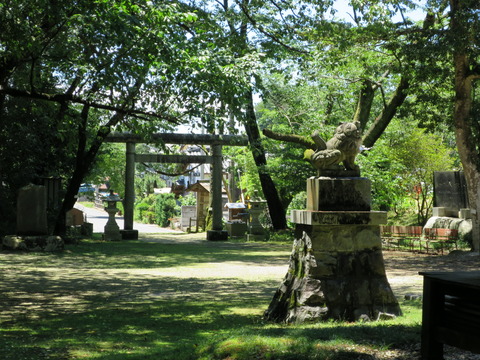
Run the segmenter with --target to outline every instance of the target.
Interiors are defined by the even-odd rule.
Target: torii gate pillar
[[[207,240],[215,241],[228,239],[228,231],[223,230],[222,215],[222,145],[214,144],[216,145],[212,145],[212,162],[211,185],[211,195],[212,217],[212,230],[207,230]]]
[[[125,178],[125,197],[123,202],[124,210],[124,229],[120,231],[122,235],[122,239],[129,239],[133,240],[138,239],[138,230],[133,230],[134,216],[134,204],[135,192],[134,188],[135,174],[135,142],[126,142],[126,155]]]

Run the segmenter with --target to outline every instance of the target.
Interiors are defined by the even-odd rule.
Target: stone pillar
[[[125,180],[125,195],[123,203],[124,209],[124,228],[125,229],[121,230],[122,239],[138,239],[138,230],[133,230],[134,216],[134,207],[135,191],[134,187],[135,177],[135,143],[131,142],[126,142],[126,157]]]
[[[210,188],[212,199],[211,203],[212,205],[212,230],[207,230],[207,240],[228,240],[228,231],[223,230],[222,213],[222,163],[222,145],[212,145],[211,189]]]
[[[364,210],[370,207],[370,182],[363,178],[312,178],[307,180],[307,197],[310,210],[292,210],[292,222],[296,223],[294,244],[288,272],[265,313],[265,317],[270,320],[285,322],[301,322],[305,320],[316,320],[333,319],[351,321],[362,319],[376,320],[380,313],[401,314],[401,310],[388,282],[386,275],[382,252],[379,225],[386,223],[387,218],[386,213]],[[327,189],[335,189],[334,195]]]

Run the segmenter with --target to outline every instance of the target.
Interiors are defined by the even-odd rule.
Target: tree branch
[[[272,139],[277,140],[299,144],[309,149],[315,150],[318,148],[317,147],[314,141],[303,136],[292,134],[283,134],[271,131],[272,130],[267,129],[263,129],[262,133],[265,136]]]
[[[248,20],[252,25],[254,27],[264,35],[287,49],[301,54],[306,54],[307,56],[310,52],[294,47],[293,47],[287,44],[281,40],[276,36],[267,31],[260,25],[257,22],[251,15],[246,7],[244,3],[237,0],[236,2],[242,11],[242,13],[246,16]]]
[[[7,87],[2,87],[0,84],[0,93],[14,97],[20,97],[47,101],[60,103],[71,102],[88,106],[94,108],[117,112],[124,115],[135,116],[144,116],[158,118],[174,124],[179,124],[180,120],[176,117],[166,114],[160,114],[153,112],[145,111],[131,108],[119,107],[113,105],[101,104],[93,101],[89,101],[69,93],[59,94],[48,94],[15,89]]]

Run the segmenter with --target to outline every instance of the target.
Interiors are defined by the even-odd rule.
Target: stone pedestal
[[[310,210],[293,210],[292,221],[296,224],[293,248],[288,271],[265,314],[266,319],[284,322],[299,322],[307,320],[334,319],[352,321],[363,319],[376,320],[381,312],[396,315],[402,314],[400,308],[387,280],[382,253],[379,225],[387,222],[386,213],[362,210],[370,207],[369,200],[370,185],[367,179],[308,179],[307,196],[310,200]],[[328,181],[330,188],[336,189],[341,193],[324,195],[322,188]],[[331,199],[345,199],[344,205]],[[333,206],[338,210],[319,210]],[[354,192],[352,198],[348,199],[349,190]]]

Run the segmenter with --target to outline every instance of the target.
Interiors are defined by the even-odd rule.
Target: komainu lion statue
[[[312,138],[317,147],[315,151],[310,149],[305,151],[305,158],[319,171],[319,175],[323,172],[346,172],[350,173],[354,176],[359,173],[359,167],[355,163],[355,159],[360,150],[362,139],[359,123],[343,122],[336,129],[334,136],[326,142],[320,137],[317,130],[312,134]]]

